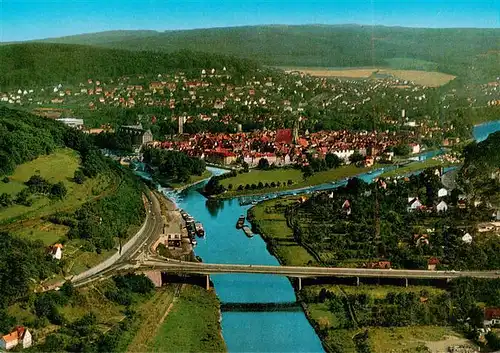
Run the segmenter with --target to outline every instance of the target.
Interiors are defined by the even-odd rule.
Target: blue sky
[[[14,41],[43,38],[119,29],[150,29],[162,31],[166,30],[265,24],[345,24],[345,23],[393,25],[412,27],[483,27],[496,28],[500,27],[500,0],[250,0],[63,0],[0,0],[0,41]]]

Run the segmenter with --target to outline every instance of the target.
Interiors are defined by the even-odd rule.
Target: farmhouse
[[[487,327],[500,324],[500,308],[496,307],[492,307],[488,308],[484,308],[484,319],[483,323],[485,327]]]
[[[0,339],[0,350],[9,350],[14,348],[21,344],[22,348],[27,348],[31,347],[32,343],[32,336],[28,329],[22,326],[18,326],[15,330],[7,335],[2,336]]]

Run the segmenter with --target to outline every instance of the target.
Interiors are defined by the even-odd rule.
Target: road
[[[153,257],[144,261],[131,262],[120,267],[121,270],[157,270],[169,273],[190,274],[201,274],[205,275],[214,274],[246,273],[263,274],[281,275],[289,277],[356,277],[405,278],[434,279],[451,279],[461,277],[488,278],[500,278],[500,271],[440,271],[418,270],[378,269],[352,268],[312,267],[276,266],[252,265],[214,264],[203,263],[185,262],[174,260],[165,260]]]
[[[157,238],[162,231],[163,223],[160,204],[158,198],[151,192],[151,203],[147,204],[146,211],[146,218],[141,228],[127,243],[123,245],[121,254],[117,253],[94,267],[80,274],[73,277],[71,281],[75,286],[79,286],[88,283],[112,273],[124,263],[128,261],[140,259],[144,253],[146,254],[150,246]]]

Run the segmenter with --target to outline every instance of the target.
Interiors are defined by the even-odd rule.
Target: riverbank
[[[222,194],[214,195],[215,198],[222,199],[229,199],[242,196],[256,196],[265,194],[298,189],[334,182],[374,170],[381,167],[378,165],[367,167],[358,167],[354,165],[348,165],[337,168],[315,173],[311,177],[304,178],[301,170],[293,168],[282,168],[270,170],[251,170],[247,173],[239,174],[235,177],[223,179],[219,183],[229,190]],[[263,186],[259,189],[259,183]],[[251,187],[253,183],[256,187]]]
[[[194,285],[171,284],[158,290],[153,297],[139,309],[142,321],[137,333],[128,348],[127,352],[223,352],[227,351],[221,332],[220,317],[220,303],[213,291],[209,291]]]

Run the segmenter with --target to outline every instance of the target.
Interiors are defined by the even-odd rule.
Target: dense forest
[[[31,85],[51,85],[59,83],[72,83],[85,81],[89,78],[99,78],[103,79],[136,74],[154,74],[163,73],[173,70],[189,70],[212,67],[219,69],[226,67],[228,71],[237,74],[247,73],[258,66],[251,61],[217,54],[209,54],[186,50],[177,51],[166,54],[162,53],[133,51],[98,48],[88,46],[55,44],[29,43],[0,46],[0,90]]]
[[[487,199],[495,204],[500,204],[500,153],[499,149],[500,143],[500,132],[496,132],[489,135],[487,140],[477,143],[472,143],[464,148],[464,164],[460,173],[460,182],[462,187],[470,194],[480,198]]]
[[[268,65],[312,67],[310,66],[329,67],[387,66],[402,69],[414,69],[440,71],[461,76],[467,81],[475,81],[494,77],[498,74],[499,48],[498,38],[500,34],[499,29],[432,29],[352,25],[317,25],[277,26],[255,26],[188,30],[159,32],[149,31],[118,31],[51,39],[45,41],[61,43],[87,44],[120,49],[147,50],[170,52],[182,49],[198,50],[211,53],[221,53],[256,59],[261,63]]]
[[[151,166],[154,172],[153,176],[157,179],[173,182],[188,182],[191,175],[196,175],[201,176],[205,170],[205,162],[201,159],[197,157],[190,157],[183,152],[166,150],[153,148],[148,148],[143,151],[144,162]]]

